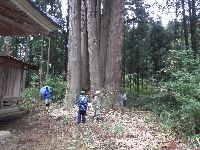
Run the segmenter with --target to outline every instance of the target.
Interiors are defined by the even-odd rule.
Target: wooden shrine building
[[[57,19],[49,15],[41,10],[30,0],[0,0],[0,37],[9,37],[20,36],[22,37],[32,35],[41,35],[52,36],[54,31],[62,27],[58,23]],[[23,77],[24,69],[27,68],[31,69],[38,70],[39,68],[33,64],[29,63],[17,58],[10,55],[5,50],[0,53],[0,118],[9,114],[16,113],[14,112],[19,111],[20,100],[23,83]]]

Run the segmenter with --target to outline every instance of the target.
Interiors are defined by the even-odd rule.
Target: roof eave
[[[24,13],[28,14],[32,19],[38,23],[43,26],[43,28],[47,30],[49,32],[51,32],[60,28],[62,27],[60,25],[56,23],[41,10],[30,0],[11,0],[11,2],[21,9]]]

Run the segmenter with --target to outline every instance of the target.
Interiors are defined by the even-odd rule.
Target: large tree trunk
[[[65,101],[64,108],[66,109],[70,109],[76,103],[76,99],[77,99],[80,93],[82,87],[81,86],[81,73],[82,71],[81,66],[80,62],[81,64],[81,1],[69,1],[69,42],[68,40],[69,45],[68,64],[68,72],[67,85]]]
[[[121,70],[122,50],[123,36],[124,16],[124,0],[119,0],[117,1],[113,1],[112,0],[110,10],[111,8],[110,15],[110,28],[109,33],[108,48],[107,55],[106,74],[106,86],[110,88],[111,90],[112,95],[110,95],[110,99],[113,107],[115,109],[121,109],[121,100],[120,96],[121,88]]]
[[[103,2],[103,6],[101,22],[101,26],[100,41],[101,41],[100,44],[100,74],[101,78],[100,81],[102,86],[104,87],[105,85],[106,68],[107,60],[108,41],[109,39],[110,22],[110,20],[109,22],[110,17],[111,1],[109,0],[104,0]]]
[[[67,60],[68,56],[68,46],[67,47],[66,45],[65,53],[65,56],[66,58],[64,62],[65,64],[64,63],[65,70],[66,75],[68,71],[68,58]],[[66,15],[67,27],[70,27],[69,26],[69,15],[67,17]],[[67,33],[66,37],[68,38],[69,36],[69,28],[68,28],[67,28]],[[68,41],[67,39],[67,43],[65,44],[68,45]],[[67,12],[68,12],[68,15],[69,13],[69,8]],[[69,0],[67,4],[68,4],[69,7]]]
[[[100,56],[100,27],[101,13],[101,0],[96,0],[96,30],[97,44],[97,50]]]
[[[69,34],[68,73],[68,78],[66,94],[65,103],[65,108],[71,108],[77,97],[76,95],[79,94],[81,88],[87,88],[88,84],[90,84],[90,90],[92,95],[96,90],[101,90],[101,84],[111,88],[109,98],[113,107],[119,109],[121,106],[120,90],[121,86],[121,63],[122,53],[123,31],[123,27],[124,23],[123,19],[124,15],[124,0],[119,0],[114,2],[109,0],[104,0],[104,8],[103,17],[101,21],[101,36],[99,36],[100,32],[100,0],[82,0],[82,13],[81,10],[81,1],[77,2],[73,2],[69,1]],[[86,7],[85,9],[85,3],[87,2]],[[87,18],[86,15],[86,9],[87,11]],[[101,44],[99,43],[101,38]],[[82,85],[81,81],[84,81]],[[89,69],[89,75],[88,72],[88,67]],[[82,65],[80,64],[82,61]],[[87,81],[90,79],[88,83]]]
[[[123,47],[123,52],[121,52],[125,55],[122,55],[122,63],[123,61],[122,66],[123,70],[122,68],[122,74],[121,72],[122,75],[122,79],[121,77],[122,83],[122,87],[125,88],[126,86],[126,52],[125,54],[126,49],[124,48]],[[125,36],[124,39],[126,38]]]
[[[81,14],[81,51],[82,67],[82,86],[85,90],[89,90],[90,88],[90,83],[89,66],[89,62],[88,45],[88,40],[87,23],[87,14],[86,1],[88,0],[83,0],[82,3],[81,9],[82,7]]]
[[[94,0],[87,0],[87,20],[88,38],[88,45],[89,59],[90,83],[90,90],[92,94],[94,94],[96,90],[100,90],[100,82],[99,65],[99,54],[98,47],[96,46],[100,45],[98,43],[97,37],[96,13],[96,1]]]

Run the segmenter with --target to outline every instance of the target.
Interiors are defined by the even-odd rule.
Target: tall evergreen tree
[[[81,74],[82,70],[81,69],[81,1],[69,1],[69,44],[68,63],[68,68],[67,85],[66,94],[65,103],[64,107],[67,109],[71,108],[75,102],[79,95],[81,90],[81,79],[82,81]]]
[[[120,93],[121,91],[121,69],[122,49],[123,36],[124,16],[124,2],[123,0],[120,0],[116,1],[112,1],[110,7],[111,11],[110,12],[110,20],[109,18],[110,24],[109,35],[108,42],[107,61],[106,67],[105,86],[111,88],[112,95],[109,96],[110,99],[112,103],[111,103],[115,109],[120,109],[121,103]]]
[[[98,8],[96,7],[97,3],[97,0],[87,0],[87,21],[88,39],[88,45],[89,59],[89,63],[90,81],[90,89],[91,93],[95,93],[95,91],[100,90],[101,85],[100,84],[100,75],[99,66],[100,68],[99,59],[99,49],[98,44],[99,46],[99,33],[97,29],[97,20],[101,18],[97,18],[97,10],[101,8],[100,7]]]

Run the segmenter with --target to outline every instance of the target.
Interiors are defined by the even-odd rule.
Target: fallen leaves
[[[49,109],[39,108],[36,113],[30,114],[22,119],[21,126],[16,127],[18,132],[14,133],[12,137],[4,143],[5,144],[0,145],[0,149],[11,149],[16,146],[19,149],[26,149],[30,150],[39,149],[104,149],[165,149],[186,149],[188,148],[181,143],[181,137],[177,142],[177,136],[165,133],[159,132],[158,127],[159,123],[158,122],[153,115],[148,112],[141,112],[133,109],[129,109],[125,108],[123,112],[114,111],[110,109],[101,109],[101,121],[97,122],[92,119],[93,112],[91,108],[87,111],[86,120],[86,124],[76,124],[78,112],[78,108],[76,105],[70,110],[65,110],[61,107],[59,107],[55,105],[51,105]],[[10,127],[13,131],[15,127],[14,125]]]

